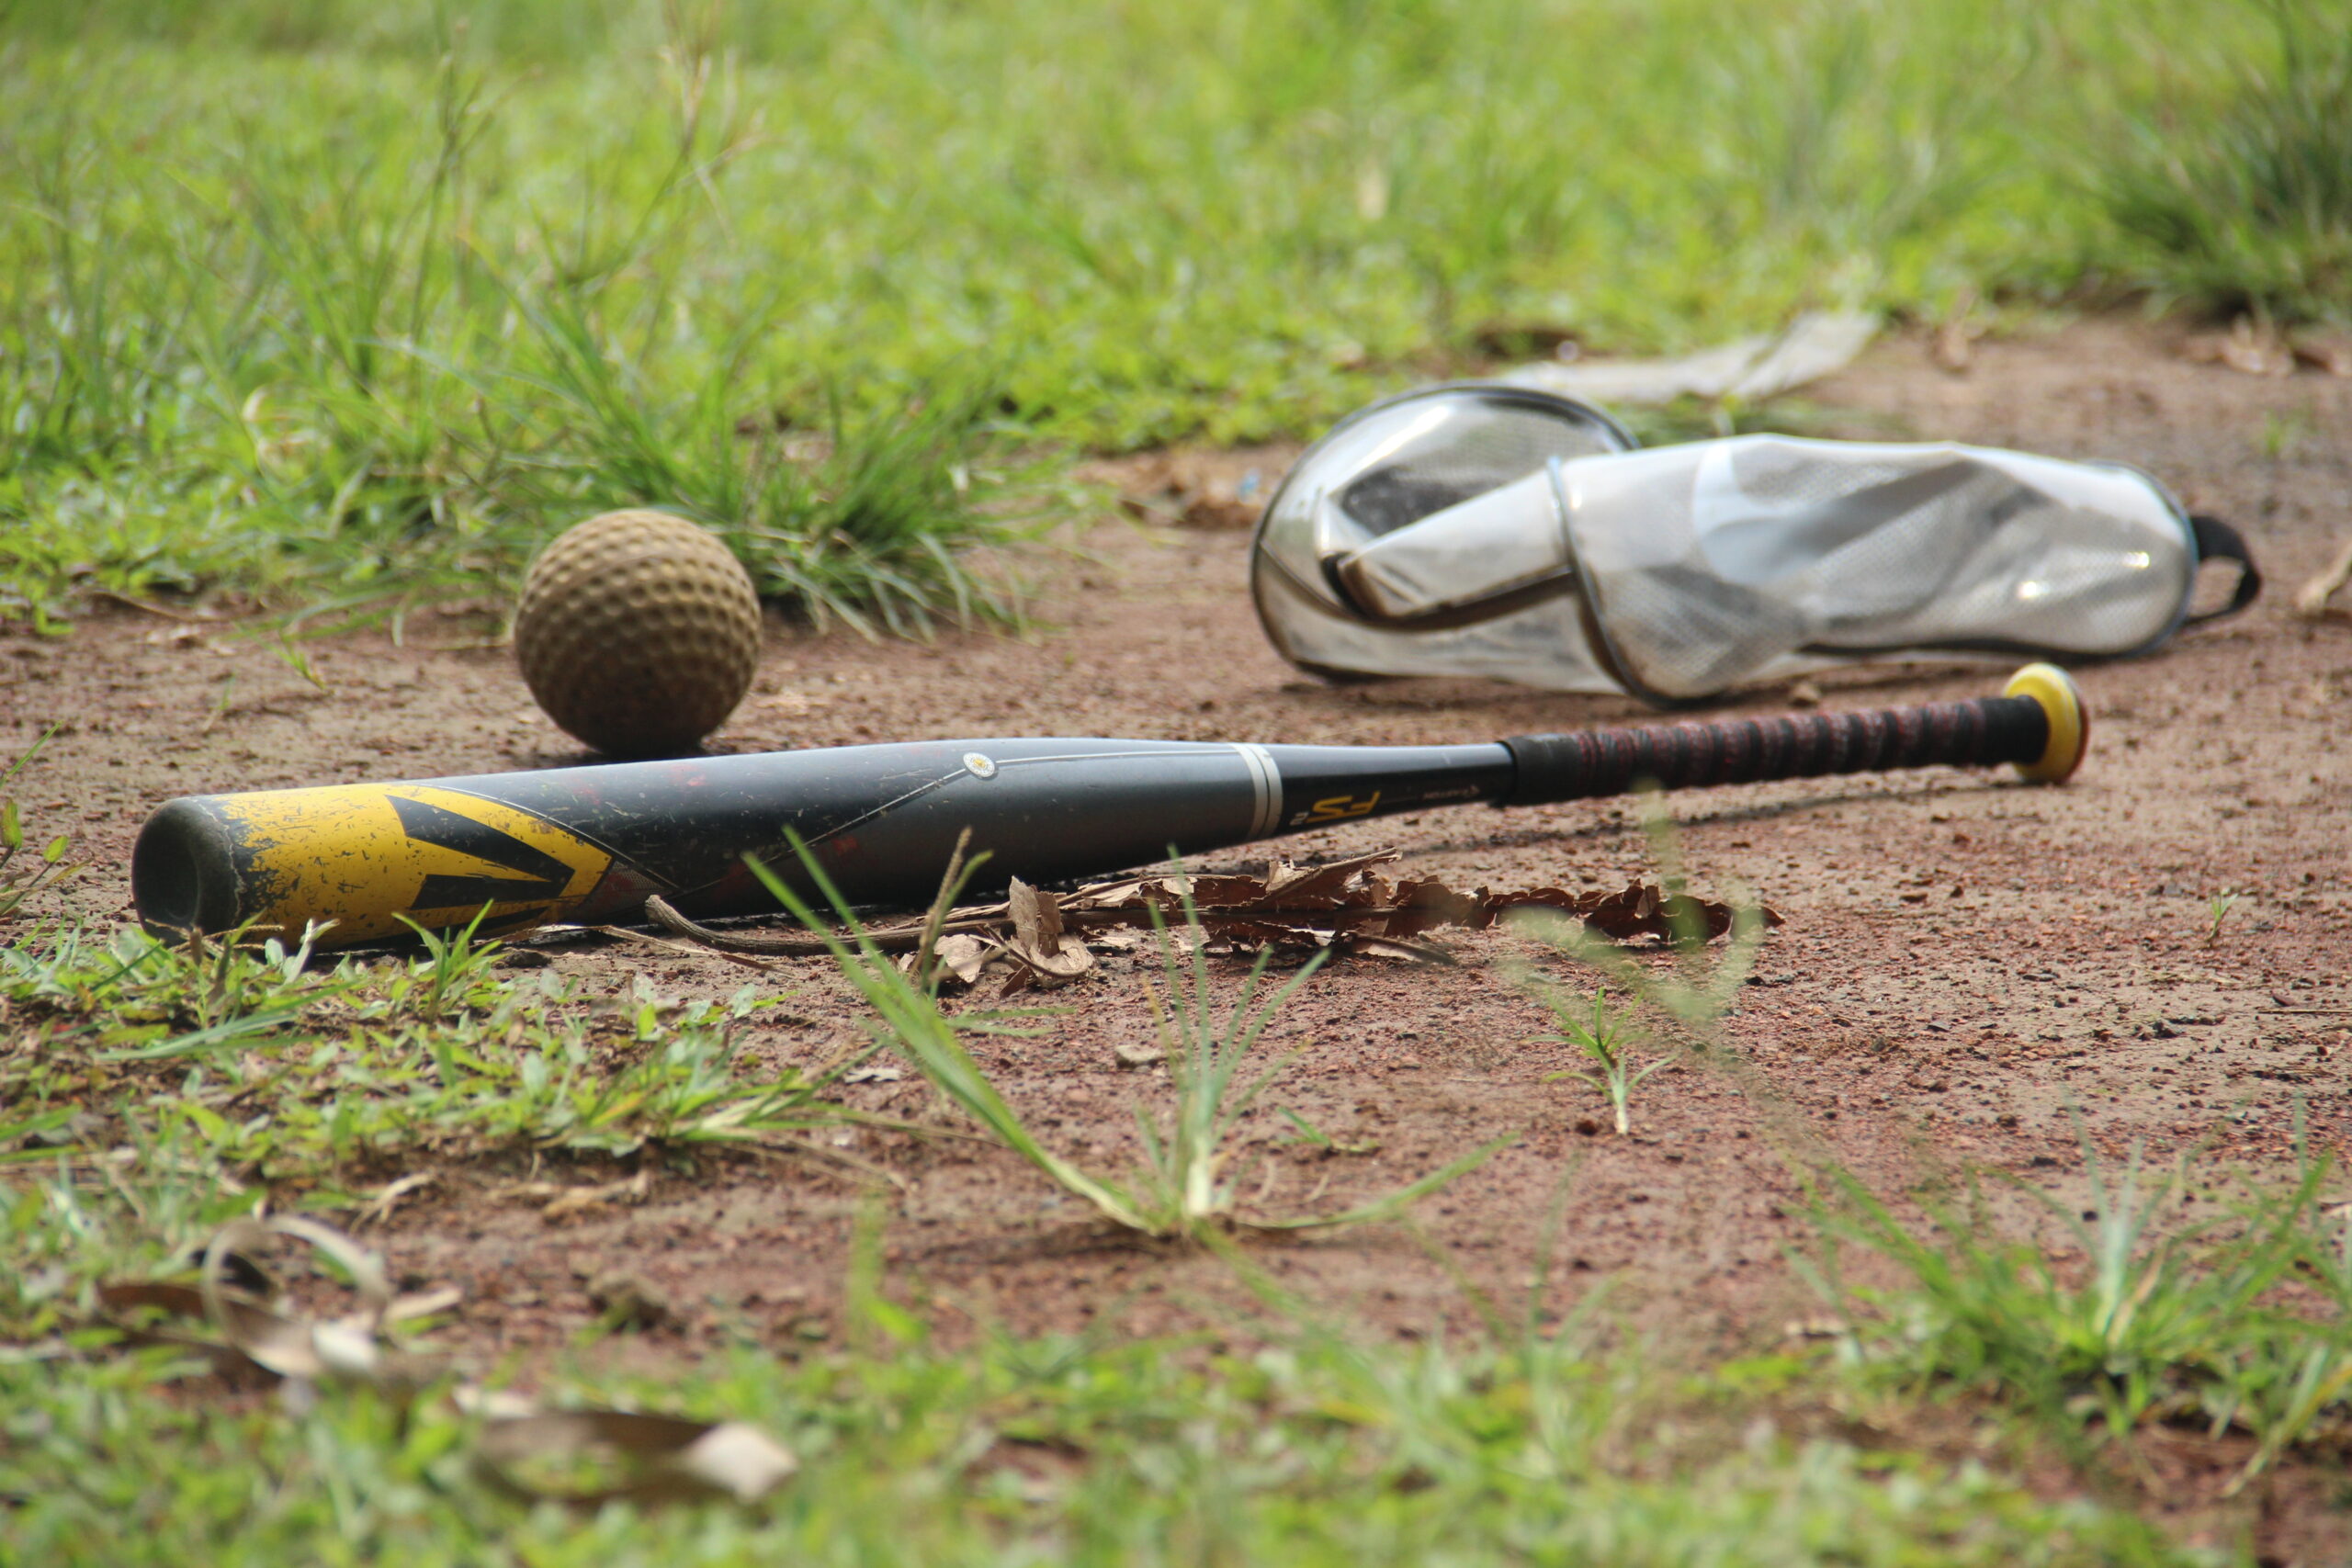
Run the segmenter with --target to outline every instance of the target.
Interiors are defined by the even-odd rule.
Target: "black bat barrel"
[[[1647,780],[1670,787],[1939,763],[2048,767],[2059,743],[2042,695],[2032,694],[1907,710],[1650,727],[1454,746],[1340,747],[1043,738],[928,741],[184,798],[165,804],[143,828],[133,853],[132,896],[143,920],[157,932],[253,928],[292,938],[327,922],[320,945],[343,947],[481,919],[483,931],[513,931],[557,919],[588,923],[637,919],[650,893],[701,918],[769,911],[775,901],[745,865],[747,855],[797,881],[796,835],[853,904],[916,906],[929,899],[962,831],[991,857],[985,876],[1056,882],[1366,818],[1457,803],[1525,804],[1619,793]]]
[[[843,894],[858,905],[920,904],[932,897],[959,834],[967,827],[998,882],[1013,874],[1040,883],[1119,868],[1419,805],[1499,799],[1515,775],[1510,752],[1500,744],[1418,748],[1293,747],[1090,739],[1025,738],[889,744],[187,798],[165,804],[144,827],[133,854],[133,900],[151,929],[223,931],[255,921],[291,937],[311,922],[336,922],[322,942],[338,946],[464,923],[490,906],[481,929],[510,931],[556,919],[592,922],[635,919],[651,892],[693,916],[714,917],[773,909],[775,901],[744,864],[750,854],[788,877],[799,868],[789,840],[797,834]]]

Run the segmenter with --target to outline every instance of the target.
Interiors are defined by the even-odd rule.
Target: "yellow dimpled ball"
[[[645,509],[602,513],[568,529],[543,547],[527,572],[514,621],[514,643],[525,681],[542,709],[565,731],[610,756],[637,757],[687,751],[725,721],[749,688],[760,651],[760,606],[752,581],[728,547],[707,530],[679,517]]]

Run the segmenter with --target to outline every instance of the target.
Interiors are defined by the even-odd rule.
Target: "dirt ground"
[[[2079,671],[2096,717],[2091,758],[2064,790],[1949,771],[1715,790],[1674,798],[1687,855],[1702,886],[1749,886],[1785,917],[1728,1027],[1729,1041],[1849,1168],[1891,1193],[1962,1163],[2065,1185],[2085,1164],[2075,1116],[2100,1149],[2202,1150],[2200,1169],[2269,1169],[2288,1156],[2297,1101],[2316,1145],[2352,1140],[2344,1065],[2352,1049],[2351,621],[2292,618],[2291,593],[2352,531],[2352,379],[2253,377],[2185,358],[2159,328],[2093,321],[2044,336],[1981,344],[1964,374],[1937,367],[1921,340],[1897,337],[1809,395],[1835,434],[1949,437],[2138,463],[2247,533],[2272,586],[2254,610],[2142,660]],[[1259,1266],[1335,1317],[1412,1336],[1469,1314],[1439,1248],[1473,1281],[1515,1293],[1527,1284],[1549,1206],[1563,1202],[1555,1312],[1606,1277],[1657,1321],[1722,1345],[1769,1343],[1820,1306],[1781,1259],[1813,1233],[1755,1101],[1716,1074],[1668,1071],[1638,1091],[1634,1136],[1610,1136],[1597,1093],[1548,1077],[1572,1065],[1496,964],[1522,938],[1457,935],[1458,968],[1351,960],[1320,976],[1283,1012],[1272,1043],[1298,1055],[1268,1100],[1375,1154],[1322,1158],[1285,1145],[1272,1111],[1254,1118],[1243,1175],[1261,1211],[1303,1213],[1372,1196],[1504,1134],[1519,1142],[1420,1209],[1420,1236],[1395,1224],[1252,1249]],[[1023,732],[1325,742],[1443,742],[1643,718],[1635,704],[1447,679],[1332,687],[1285,667],[1258,633],[1245,591],[1246,533],[1115,519],[1087,534],[1084,556],[1048,563],[1036,635],[888,645],[774,629],[754,694],[716,743],[727,750]],[[311,647],[321,694],[257,641],[122,610],[96,615],[62,642],[0,627],[0,748],[62,725],[20,792],[36,828],[70,829],[96,868],[70,895],[84,915],[127,916],[127,855],[145,814],[176,794],[560,765],[582,755],[537,712],[504,652],[368,635]],[[682,1308],[679,1350],[729,1333],[785,1344],[828,1333],[861,1200],[856,1185],[812,1165],[744,1161],[657,1172],[644,1202],[558,1224],[482,1195],[516,1170],[452,1172],[399,1209],[380,1241],[412,1276],[462,1284],[485,1349],[550,1348],[594,1319],[585,1281],[621,1262]],[[860,1131],[844,1146],[905,1178],[883,1240],[893,1289],[981,1324],[1145,1332],[1236,1323],[1245,1296],[1221,1261],[1120,1242],[1012,1156],[973,1144]],[[1154,1032],[1135,960],[1115,958],[1065,992],[1035,1038],[979,1048],[1010,1098],[1063,1152],[1118,1168],[1135,1153],[1132,1103],[1159,1103],[1165,1077],[1117,1058]],[[1650,868],[1633,810],[1602,803],[1435,811],[1291,840],[1295,856],[1399,847],[1407,868],[1462,886],[1619,885]],[[813,961],[783,977],[797,993],[752,1042],[773,1060],[815,1063],[857,1031],[845,986]],[[553,962],[603,990],[646,974],[666,995],[729,994],[746,976],[725,963],[607,943],[560,949]],[[1952,698],[1996,690],[2005,667],[1855,671],[1821,681],[1832,707]],[[911,1074],[851,1089],[858,1104],[917,1121],[951,1119]],[[1269,450],[1174,460],[1271,485],[1291,454]],[[1114,468],[1138,483],[1170,466],[1158,458]],[[1778,709],[1790,693],[1768,689],[1733,710]]]

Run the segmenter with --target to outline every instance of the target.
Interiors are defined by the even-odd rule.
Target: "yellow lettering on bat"
[[[1304,819],[1312,822],[1331,821],[1366,816],[1374,810],[1381,797],[1381,792],[1376,791],[1360,799],[1351,795],[1328,797],[1315,802]]]

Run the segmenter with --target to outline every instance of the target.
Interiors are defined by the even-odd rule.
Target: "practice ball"
[[[655,511],[629,510],[605,513],[580,523],[551,540],[533,561],[524,584],[514,624],[514,644],[525,680],[541,708],[564,730],[605,753],[624,758],[690,750],[725,721],[750,687],[760,651],[760,607],[752,581],[722,541],[692,522]]]

